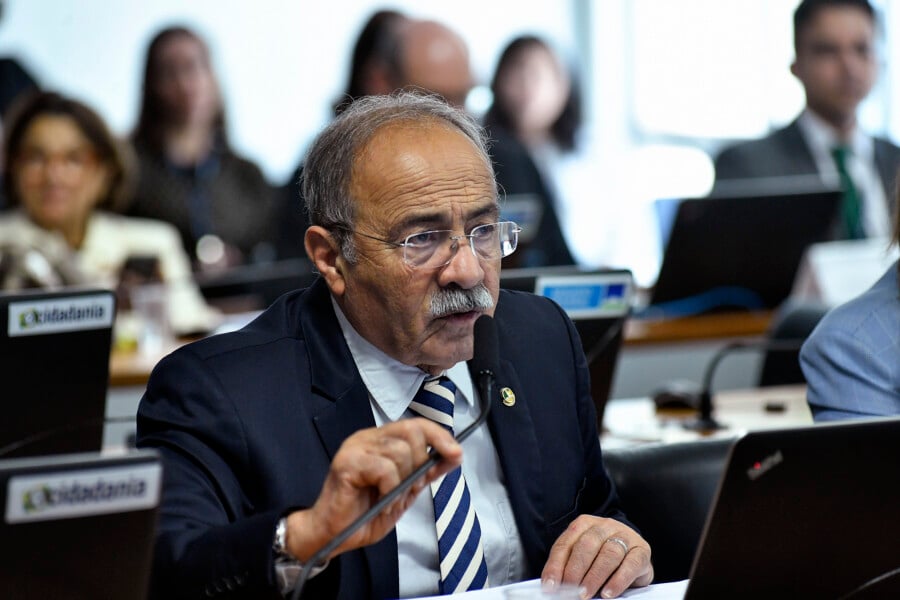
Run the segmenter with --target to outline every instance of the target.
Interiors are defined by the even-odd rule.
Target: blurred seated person
[[[349,84],[345,97],[340,98],[334,107],[336,116],[356,98],[371,95],[386,95],[398,90],[406,89],[437,94],[454,107],[463,108],[474,81],[470,66],[468,48],[461,36],[443,24],[430,20],[412,19],[394,11],[377,11],[364,27],[354,48]],[[302,164],[295,171],[284,190],[290,220],[282,220],[283,224],[299,224],[294,211],[303,209],[300,187]],[[296,236],[297,229],[286,231],[282,228],[278,245],[281,255],[306,253],[302,248],[302,236]],[[308,224],[305,219],[299,223],[303,231]]]
[[[238,156],[227,140],[224,109],[218,85],[213,73],[208,48],[196,33],[183,27],[172,27],[159,32],[149,45],[145,66],[140,114],[133,138],[139,165],[139,176],[133,199],[127,209],[127,214],[167,221],[178,229],[185,249],[195,261],[195,270],[214,269],[272,259],[271,231],[274,214],[275,191],[267,182],[257,165]]]
[[[600,157],[582,130],[581,98],[574,77],[548,42],[535,36],[521,36],[511,41],[501,54],[492,81],[493,102],[483,120],[493,141],[491,151],[498,182],[507,196],[505,209],[511,218],[521,210],[531,210],[537,217],[531,227],[523,217],[522,249],[506,266],[530,267],[576,263],[586,268],[607,267],[631,268],[639,285],[648,286],[655,281],[659,256],[657,226],[651,208],[633,199],[621,170],[613,166],[620,158]]]
[[[817,175],[826,183],[840,184],[846,190],[837,238],[855,238],[890,236],[896,172],[900,161],[900,148],[887,140],[869,135],[860,128],[858,120],[859,105],[869,93],[877,78],[876,36],[877,24],[874,9],[867,0],[803,0],[793,14],[795,58],[790,70],[804,88],[806,105],[802,113],[790,124],[761,139],[739,144],[723,150],[715,160],[716,182],[719,187],[730,180]]]
[[[519,252],[506,263],[507,267],[525,267],[575,264],[557,218],[558,195],[552,173],[556,155],[574,151],[576,144],[575,136],[581,121],[580,101],[569,74],[548,45],[537,37],[524,36],[515,39],[504,49],[498,62],[491,86],[494,101],[483,119],[492,139],[491,153],[498,182],[510,202],[537,202],[538,219],[532,225],[537,231],[528,232],[529,224],[522,221],[525,231]]]
[[[12,57],[0,57],[0,135],[3,130],[3,120],[17,99],[39,90],[39,86],[32,76],[19,61]],[[0,209],[4,209],[7,205],[4,195],[0,191]],[[0,12],[2,12],[2,3],[0,3]],[[0,180],[4,174],[0,172]]]
[[[807,399],[815,421],[821,421],[878,416],[900,415],[900,261],[896,261],[871,288],[856,298],[831,310],[820,322],[803,346],[800,356],[801,366],[808,383]],[[894,231],[894,243],[900,244],[900,211],[898,211]]]
[[[50,92],[40,92],[21,105],[9,121],[4,152],[5,191],[13,209],[0,215],[0,277],[3,289],[58,288],[70,285],[97,285],[113,289],[119,286],[121,277],[132,280],[141,274],[123,271],[128,264],[154,258],[158,273],[147,273],[147,282],[160,281],[168,285],[170,326],[177,334],[211,330],[219,315],[206,305],[192,278],[189,260],[182,248],[177,232],[170,224],[109,213],[126,198],[130,181],[129,149],[113,137],[100,117],[91,109],[78,101]]]
[[[398,31],[407,18],[402,13],[392,10],[379,10],[372,14],[362,28],[354,45],[345,89],[335,101],[332,108],[336,117],[355,99],[364,96],[390,93],[394,89],[390,74],[397,68],[394,66]],[[306,257],[302,234],[310,224],[301,193],[301,180],[303,168],[301,163],[280,190],[279,213],[283,216],[278,219],[277,254],[279,258]]]

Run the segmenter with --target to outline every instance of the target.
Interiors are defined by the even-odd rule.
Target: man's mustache
[[[494,307],[493,297],[483,283],[470,289],[463,289],[458,287],[444,288],[437,290],[432,294],[430,307],[432,318],[438,318],[453,314],[474,311],[485,311]]]

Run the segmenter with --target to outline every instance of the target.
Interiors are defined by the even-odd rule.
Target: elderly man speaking
[[[159,449],[164,461],[165,479],[151,593],[162,598],[226,595],[257,598],[291,593],[303,564],[426,460],[431,447],[444,459],[315,567],[303,590],[305,598],[393,598],[452,593],[532,578],[583,585],[587,594],[613,598],[630,586],[649,585],[653,576],[649,546],[626,521],[602,462],[586,362],[575,329],[562,310],[548,299],[498,289],[501,259],[516,249],[518,226],[499,220],[498,194],[482,131],[468,115],[433,98],[408,93],[359,99],[321,133],[309,151],[303,186],[311,221],[304,244],[320,275],[311,287],[284,295],[246,328],[189,344],[162,360],[153,373],[138,412],[138,445]],[[496,389],[487,423],[460,444],[452,437],[478,417],[478,393],[465,362],[473,357],[473,327],[480,315],[494,316],[499,348]]]

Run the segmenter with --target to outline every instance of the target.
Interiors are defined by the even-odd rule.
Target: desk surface
[[[711,435],[715,437],[735,437],[748,430],[793,427],[812,424],[813,420],[806,399],[806,386],[801,385],[770,387],[716,393],[713,399],[714,416],[725,428]],[[682,427],[683,422],[695,414],[691,411],[657,411],[651,399],[644,398],[612,400],[606,405],[603,418],[604,428],[601,438],[603,447],[631,445],[652,442],[663,442],[668,443],[698,439],[702,435]]]
[[[628,319],[625,329],[625,345],[635,345],[742,337],[752,337],[764,335],[770,326],[772,313],[768,311],[719,313],[670,319]]]

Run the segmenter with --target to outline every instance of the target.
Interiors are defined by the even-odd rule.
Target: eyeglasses
[[[39,149],[28,149],[21,152],[15,162],[25,177],[34,178],[44,174],[47,168],[55,164],[61,176],[67,178],[78,178],[87,170],[96,165],[98,161],[96,153],[92,149],[86,148],[78,148],[66,152],[51,154]]]
[[[415,233],[406,237],[403,242],[394,242],[355,231],[359,235],[403,249],[403,261],[412,268],[437,269],[449,264],[459,249],[459,240],[467,238],[473,253],[476,257],[486,260],[496,260],[510,255],[515,251],[518,241],[518,234],[521,230],[516,223],[508,221],[476,226],[469,234],[453,235],[453,230],[432,230]]]

